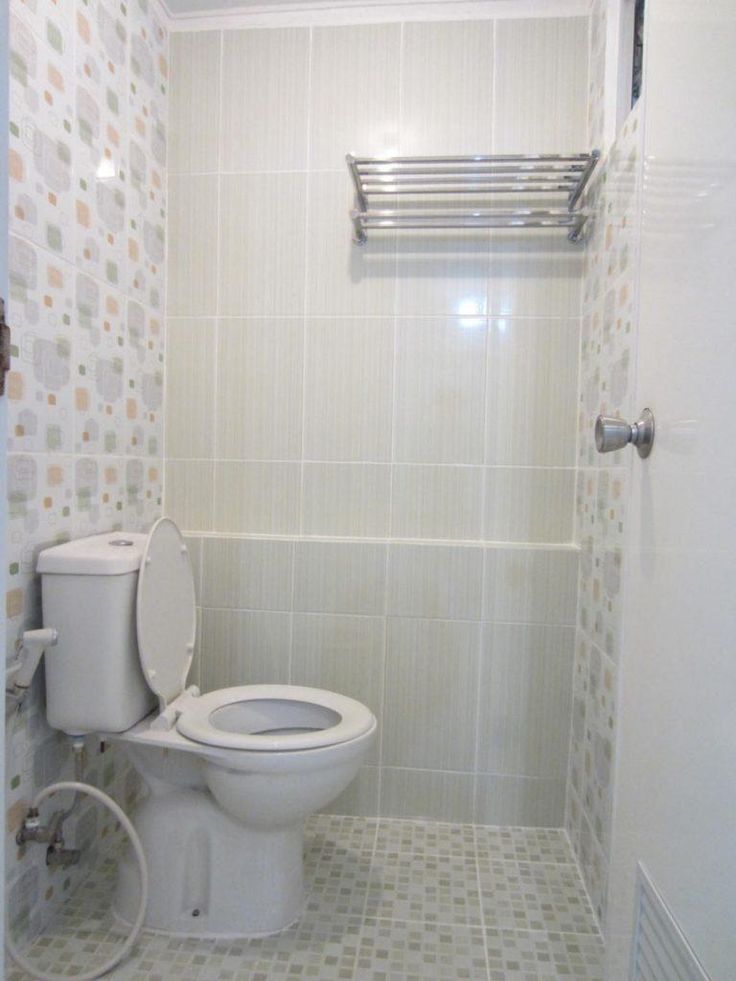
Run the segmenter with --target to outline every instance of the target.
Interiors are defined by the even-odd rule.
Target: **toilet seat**
[[[180,735],[202,745],[255,752],[291,752],[332,746],[352,740],[370,731],[375,724],[374,716],[364,705],[346,696],[319,689],[286,685],[249,685],[216,690],[187,701],[177,719],[176,728]]]
[[[166,731],[174,725],[179,736],[200,746],[253,753],[284,754],[297,751],[323,749],[345,744],[372,731],[376,725],[373,713],[361,703],[346,696],[320,689],[285,685],[247,685],[216,690],[200,696],[197,689],[184,690],[195,644],[196,619],[194,582],[187,547],[175,522],[163,517],[154,524],[144,546],[137,586],[136,619],[139,658],[146,682],[159,700],[159,713],[150,724],[151,731]]]

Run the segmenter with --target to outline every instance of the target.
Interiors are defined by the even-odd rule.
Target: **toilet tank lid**
[[[97,575],[115,576],[138,571],[148,535],[121,531],[96,535],[78,539],[45,549],[39,555],[36,571],[40,574]]]

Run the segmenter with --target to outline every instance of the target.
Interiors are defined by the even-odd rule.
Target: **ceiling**
[[[298,14],[331,15],[341,21],[355,21],[365,18],[376,19],[376,8],[383,8],[387,20],[399,19],[396,12],[412,6],[420,6],[426,11],[432,11],[432,17],[442,17],[441,10],[450,16],[478,16],[484,7],[493,7],[493,16],[544,16],[580,13],[589,0],[161,0],[172,19],[206,18],[218,14],[252,17],[262,20],[288,18],[290,13]]]

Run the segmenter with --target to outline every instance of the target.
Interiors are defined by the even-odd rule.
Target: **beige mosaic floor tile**
[[[523,861],[562,864],[569,864],[574,861],[573,854],[563,829],[549,829],[476,826],[475,837],[479,860],[485,855],[502,858],[513,861]]]
[[[516,863],[502,862],[500,872],[497,863],[490,867],[479,866],[479,875],[484,916],[487,925],[522,930],[579,933],[595,933],[597,929],[589,901],[576,866],[538,863]]]
[[[415,852],[424,855],[475,855],[475,846],[474,825],[455,824],[401,820],[386,820],[379,823],[376,841],[376,852],[402,853]]]
[[[481,908],[475,856],[424,855],[419,853],[401,854],[375,852],[365,915],[417,922],[472,925],[481,924]]]
[[[489,929],[485,933],[488,957],[490,981],[529,981],[533,979],[583,979],[587,981],[602,981],[603,946],[598,937],[569,934]]]
[[[306,870],[306,886],[307,892],[306,911],[312,913],[321,913],[325,915],[363,915],[372,867],[373,849],[366,849],[359,851],[346,850],[331,858],[327,857],[318,862],[308,864]]]
[[[391,920],[376,920],[368,918],[364,924],[354,977],[360,981],[455,981],[488,978],[483,933],[481,929],[452,925],[417,924]]]
[[[324,853],[335,853],[344,850],[361,850],[370,849],[374,846],[379,823],[377,819],[369,819],[350,816],[340,816],[325,814],[311,816],[307,822],[305,830],[305,852],[307,856]]]
[[[320,815],[309,821],[305,838],[307,901],[301,921],[279,935],[253,940],[216,941],[169,937],[144,932],[127,961],[108,976],[115,981],[473,981],[533,981],[560,978],[601,981],[602,945],[576,866],[564,860],[568,843],[564,833],[537,829],[496,828]],[[41,970],[65,973],[70,979],[102,961],[122,939],[109,911],[116,862],[107,858],[68,901],[45,933],[34,942],[28,955]],[[7,981],[27,981],[26,976],[8,963]]]

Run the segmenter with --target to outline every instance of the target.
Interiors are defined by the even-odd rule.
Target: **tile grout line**
[[[224,72],[225,50],[225,33],[221,29],[218,33],[219,56],[218,75],[217,154],[217,193],[216,197],[217,219],[217,239],[215,251],[215,304],[216,312],[215,317],[213,355],[214,362],[212,402],[213,424],[214,431],[212,461],[210,515],[209,525],[214,530],[216,525],[217,476],[218,422],[218,410],[216,394],[219,388],[220,320],[221,305],[222,251],[222,176],[220,172],[222,161],[222,150],[224,135],[222,127],[224,107]]]
[[[389,581],[391,565],[391,546],[390,541],[393,523],[396,427],[396,393],[397,371],[398,333],[397,315],[398,309],[398,281],[399,261],[398,250],[394,236],[393,286],[392,319],[392,334],[390,446],[389,454],[387,532],[384,561],[383,630],[383,648],[380,711],[382,721],[385,715],[388,675],[389,641]],[[385,752],[384,727],[379,722],[379,736],[376,804],[379,822],[382,816],[384,801],[384,786]],[[397,99],[398,136],[401,141],[403,68],[404,50],[404,23],[400,22],[399,29]]]
[[[486,920],[480,874],[480,864],[477,833],[477,827],[474,822],[473,826],[474,859],[478,897],[482,936],[483,947],[488,981],[491,981],[490,966],[490,960],[488,948]],[[473,805],[475,810],[475,790],[477,782],[477,777],[474,781],[474,798]]]

